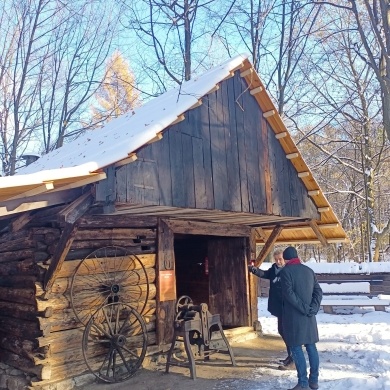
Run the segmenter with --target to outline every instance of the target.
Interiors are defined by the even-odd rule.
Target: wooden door
[[[246,326],[250,326],[250,318],[247,270],[247,251],[245,238],[220,237],[214,238],[209,239],[208,249],[209,271],[209,286],[210,290],[209,309],[212,314],[220,313],[223,326],[231,327]]]

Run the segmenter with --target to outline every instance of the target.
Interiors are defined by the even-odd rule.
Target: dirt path
[[[192,381],[188,367],[170,367],[170,373],[165,374],[165,359],[146,368],[139,370],[134,377],[124,383],[109,384],[95,383],[78,388],[85,390],[206,390],[225,390],[229,389],[250,390],[265,390],[264,386],[256,379],[262,371],[273,372],[277,376],[281,374],[277,369],[277,360],[286,357],[282,341],[279,337],[271,336],[263,337],[232,345],[237,364],[234,368],[230,363],[229,355],[221,354],[216,354],[211,357],[209,362],[200,362],[196,364],[197,379]]]

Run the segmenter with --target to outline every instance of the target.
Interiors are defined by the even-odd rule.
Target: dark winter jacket
[[[317,343],[319,339],[316,318],[315,316],[319,310],[322,297],[322,291],[315,274],[312,269],[302,264],[287,264],[283,269],[280,275],[282,294],[283,299],[282,306],[282,318],[285,341],[288,346],[293,346]]]
[[[267,309],[273,316],[280,317],[282,314],[282,296],[280,278],[280,271],[283,269],[278,267],[275,262],[266,272],[258,268],[255,271],[255,275],[261,278],[270,280],[270,287],[269,292],[268,305]]]

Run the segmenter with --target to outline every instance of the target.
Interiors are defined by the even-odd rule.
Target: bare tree
[[[63,145],[66,138],[73,138],[87,129],[84,126],[90,103],[96,91],[100,86],[105,67],[105,61],[112,49],[112,41],[116,31],[115,26],[118,17],[117,10],[113,10],[109,4],[81,1],[72,3],[72,7],[67,10],[67,15],[57,22],[58,26],[52,33],[51,48],[51,56],[45,61],[42,73],[43,88],[40,89],[39,106],[42,122],[43,151],[47,152]]]
[[[317,21],[319,13],[319,8],[309,2],[304,2],[296,0],[271,0],[265,1],[252,0],[238,3],[231,14],[229,21],[238,33],[239,37],[251,54],[256,70],[258,70],[267,87],[277,102],[278,110],[280,115],[286,114],[286,106],[288,106],[288,116],[292,117],[298,114],[295,110],[300,106],[296,103],[306,92],[299,65],[302,61],[306,61],[313,49],[311,37],[317,27]]]
[[[99,85],[104,68],[104,62],[110,50],[112,39],[115,33],[115,17],[112,6],[104,5],[105,2],[76,0],[70,3],[56,0],[4,0],[0,6],[0,76],[2,113],[0,119],[2,172],[6,175],[13,175],[21,163],[20,157],[26,148],[44,153],[63,144],[65,138],[77,135],[82,129],[80,122],[89,101]]]
[[[173,83],[180,84],[185,80],[189,80],[199,67],[210,67],[209,61],[213,54],[211,50],[214,35],[230,10],[234,1],[222,3],[216,0],[141,0],[130,4],[126,16],[129,29],[135,33],[137,38],[138,54],[142,60],[142,67],[149,75],[160,90],[165,90],[167,86]],[[150,52],[154,54],[151,58]]]
[[[264,42],[266,39],[269,23],[270,14],[276,6],[277,0],[237,0],[226,21],[225,26],[221,26],[221,31],[217,32],[220,34],[226,30],[224,36],[231,37],[226,40],[226,45],[229,52],[233,49],[230,48],[233,44],[231,38],[232,36],[240,40],[244,47],[250,54],[254,68],[259,72],[259,65],[261,56],[271,54]]]
[[[376,77],[372,69],[359,55],[360,48],[356,41],[356,32],[351,27],[349,19],[344,17],[342,10],[334,11],[325,18],[329,22],[326,29],[317,34],[318,63],[311,63],[311,72],[305,74],[313,89],[311,117],[325,119],[316,127],[312,127],[303,134],[300,143],[308,140],[320,153],[313,153],[316,157],[319,171],[326,174],[321,175],[324,187],[329,191],[332,204],[338,207],[343,220],[343,225],[351,234],[351,238],[361,238],[361,254],[368,253],[369,261],[378,260],[381,243],[388,234],[390,215],[389,203],[384,196],[390,189],[387,185],[383,186],[383,172],[388,172],[390,151],[381,122],[381,101]]]
[[[340,9],[347,15],[349,14],[353,16],[354,22],[353,28],[357,30],[360,40],[355,42],[356,46],[356,51],[360,58],[370,66],[374,73],[379,84],[382,101],[382,107],[383,125],[387,134],[387,137],[390,141],[390,3],[386,0],[364,0],[360,1],[354,0],[336,0],[332,1],[316,1],[317,4],[328,5]]]

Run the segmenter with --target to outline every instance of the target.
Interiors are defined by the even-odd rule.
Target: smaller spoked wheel
[[[193,304],[193,302],[191,298],[188,296],[184,295],[180,297],[179,297],[176,303],[176,314],[177,314],[181,311],[183,307],[188,305]]]
[[[103,306],[96,311],[87,324],[83,334],[83,341],[82,348],[85,361],[89,369],[96,377],[105,382],[111,383],[124,381],[130,378],[140,367],[144,359],[147,347],[147,331],[145,323],[142,317],[135,309],[128,305],[120,302],[108,304]]]

